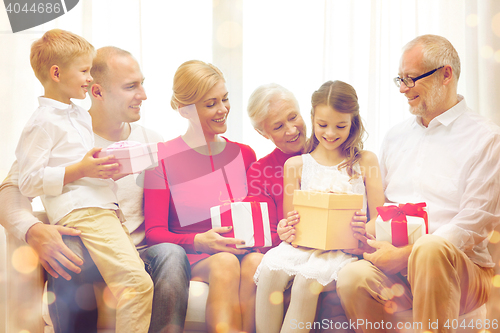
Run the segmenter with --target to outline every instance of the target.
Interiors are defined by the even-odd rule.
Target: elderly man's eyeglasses
[[[429,76],[431,75],[438,70],[444,67],[445,66],[442,66],[437,68],[423,74],[417,77],[413,78],[409,77],[403,78],[397,77],[393,79],[394,82],[398,88],[400,87],[402,82],[409,88],[414,88],[415,84],[416,81]]]

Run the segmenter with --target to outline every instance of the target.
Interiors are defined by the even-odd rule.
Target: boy
[[[71,103],[71,98],[84,99],[91,79],[90,72],[95,52],[93,46],[84,39],[70,32],[54,29],[32,44],[30,59],[35,74],[44,87],[44,96],[39,98],[40,105],[23,130],[16,152],[20,172],[19,187],[23,194],[30,197],[41,196],[51,224],[73,227],[81,231],[80,237],[87,248],[108,286],[118,300],[116,332],[148,332],[153,293],[153,284],[130,238],[120,222],[114,182],[110,177],[117,175],[118,163],[112,163],[112,156],[97,159],[92,156],[101,149],[95,148],[90,115],[85,110]]]

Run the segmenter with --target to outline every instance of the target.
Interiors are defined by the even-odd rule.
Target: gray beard
[[[436,84],[432,87],[433,91],[427,97],[427,101],[423,101],[417,106],[408,108],[413,115],[419,116],[425,118],[429,118],[436,109],[437,105],[443,100],[445,93],[445,89],[443,86],[439,86]]]

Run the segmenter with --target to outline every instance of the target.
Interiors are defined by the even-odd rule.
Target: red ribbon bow
[[[392,219],[391,227],[393,244],[395,246],[403,246],[408,244],[408,233],[406,216],[414,216],[423,218],[426,226],[426,234],[428,234],[428,217],[427,213],[423,208],[426,207],[426,203],[416,203],[418,204],[406,203],[408,204],[403,204],[387,206],[382,206],[376,208],[383,221],[388,221]]]

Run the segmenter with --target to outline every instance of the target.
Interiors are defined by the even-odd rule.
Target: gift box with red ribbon
[[[212,227],[223,227],[232,226],[232,231],[221,234],[221,236],[244,240],[245,244],[237,244],[236,248],[270,247],[272,243],[269,216],[267,203],[261,202],[234,202],[210,208]]]
[[[101,158],[110,155],[114,155],[115,159],[117,159],[120,165],[119,172],[124,174],[139,173],[146,169],[149,169],[157,166],[158,159],[157,148],[157,143],[149,143],[143,144],[139,142],[129,141],[120,141],[114,143],[106,148],[97,153],[96,157]]]
[[[376,208],[379,214],[375,222],[376,232],[376,241],[387,241],[391,243],[395,246],[404,246],[410,244],[414,244],[417,239],[428,233],[428,217],[425,203],[407,204],[392,205],[392,204]]]

